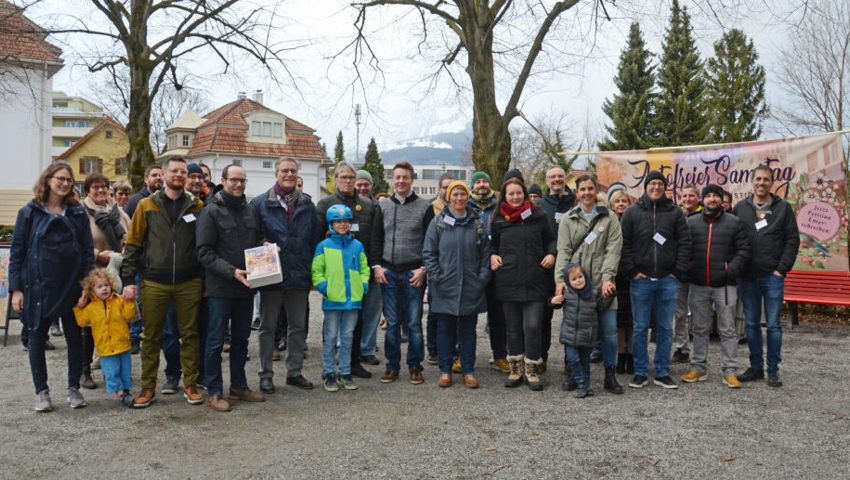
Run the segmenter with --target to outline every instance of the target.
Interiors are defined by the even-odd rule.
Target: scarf
[[[515,223],[522,220],[522,213],[526,210],[531,209],[531,205],[530,201],[526,199],[522,205],[518,207],[513,207],[504,202],[500,208],[500,214],[504,216],[510,223]]]
[[[126,231],[120,223],[120,213],[113,203],[108,202],[106,206],[102,206],[95,204],[91,198],[87,197],[84,201],[85,207],[89,214],[94,220],[97,227],[101,230],[108,242],[112,251],[121,252],[121,240],[124,236]]]
[[[274,187],[276,194],[282,198],[287,206],[287,216],[290,224],[293,220],[295,212],[295,208],[294,208],[300,193],[297,188],[293,188],[290,192],[285,192],[279,184],[275,182]]]
[[[488,194],[484,195],[479,195],[472,192],[470,195],[474,202],[483,210],[489,205],[492,197],[494,196],[495,192],[491,189]]]

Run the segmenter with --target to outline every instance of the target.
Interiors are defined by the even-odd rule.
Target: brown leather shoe
[[[229,393],[228,400],[240,400],[248,402],[264,402],[265,399],[263,395],[252,391],[248,388],[242,389],[238,389],[230,388]]]
[[[138,396],[133,399],[132,404],[132,408],[145,408],[149,406],[152,402],[155,396],[155,389],[151,388],[145,388],[140,391]]]
[[[463,380],[465,385],[470,388],[478,388],[479,384],[477,379],[476,378],[473,374],[469,374],[467,375],[463,375]]]
[[[452,377],[451,373],[440,373],[438,380],[438,384],[439,386],[444,388],[449,387],[452,385]]]
[[[213,395],[208,397],[207,402],[211,409],[215,411],[222,412],[226,412],[231,411],[231,407],[229,403],[220,395]]]
[[[417,367],[412,367],[410,370],[410,383],[415,384],[421,384],[425,381],[422,376],[421,369]]]
[[[389,370],[388,369],[380,379],[381,383],[391,383],[397,380],[398,376],[398,372]]]
[[[189,404],[194,405],[199,405],[203,403],[203,399],[202,395],[198,389],[196,385],[184,386],[184,396]]]

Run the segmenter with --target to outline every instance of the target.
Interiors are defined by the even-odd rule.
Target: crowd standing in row
[[[37,181],[34,199],[18,212],[9,267],[12,307],[23,315],[38,411],[52,410],[44,351],[53,320],[61,319],[68,346],[68,401],[74,409],[87,405],[78,388],[94,386],[90,368],[95,347],[108,387],[124,405],[147,408],[155,398],[161,349],[167,362],[162,393],[176,393],[181,374],[184,396],[189,404],[204,403],[199,384],[208,390],[207,403],[215,411],[229,411],[231,401],[260,402],[275,392],[273,363],[279,350],[275,332],[285,314],[286,385],[307,389],[314,385],[301,374],[306,346],[309,290],[314,286],[323,296],[322,386],[329,391],[357,389],[354,377],[372,377],[362,364],[377,365],[375,338],[382,312],[386,319],[384,384],[398,380],[401,371],[403,326],[408,340],[405,362],[411,384],[423,384],[423,362],[439,365],[438,386],[449,387],[456,371],[467,387],[475,388],[476,326],[478,315],[486,312],[493,367],[506,373],[505,386],[544,389],[554,310],[561,310],[560,333],[567,377],[562,387],[581,398],[593,394],[589,370],[594,356],[601,357],[605,370],[604,391],[623,394],[615,373],[635,373],[628,386],[639,389],[650,382],[649,329],[656,335],[653,383],[664,388],[678,388],[670,373],[671,358],[692,363],[682,382],[706,381],[708,334],[714,311],[721,339],[723,381],[732,389],[765,376],[761,322],[762,304],[767,322],[767,370],[769,386],[780,387],[782,279],[793,266],[800,239],[791,205],[772,193],[773,170],[759,165],[753,172],[753,194],[731,209],[731,198],[718,185],[684,187],[682,209],[667,198],[667,178],[658,171],[647,174],[643,193],[633,204],[624,184],[612,184],[604,197],[594,176],[577,177],[575,194],[566,185],[566,173],[557,166],[547,171],[545,195],[535,184],[529,191],[519,170],[508,171],[497,195],[488,174],[476,171],[468,185],[444,175],[437,199],[427,200],[413,192],[414,168],[403,161],[392,168],[393,195],[375,200],[370,175],[342,161],[335,168],[336,193],[316,203],[299,189],[298,162],[284,157],[275,163],[275,184],[249,203],[244,193],[248,179],[241,165],[224,167],[220,185],[211,184],[209,170],[176,157],[146,171],[144,188],[129,197],[129,185],[114,185],[114,199],[105,176],[93,173],[84,180],[85,200],[77,200],[72,168],[62,161],[51,164]],[[248,282],[243,250],[272,244],[278,245],[283,281],[259,289],[259,393],[249,389],[245,368],[256,290]],[[743,302],[751,366],[738,377],[734,316],[738,296]],[[130,353],[141,350],[141,391],[131,396]],[[224,397],[221,354],[230,345],[230,389]],[[422,315],[426,287],[429,306],[427,326],[423,336]]]

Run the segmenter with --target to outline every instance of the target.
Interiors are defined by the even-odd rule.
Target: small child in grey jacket
[[[593,291],[589,276],[580,265],[571,263],[565,267],[564,276],[567,281],[567,288],[562,295],[558,295],[551,300],[552,305],[563,305],[563,318],[560,334],[560,342],[566,346],[566,359],[571,368],[577,387],[575,394],[575,398],[583,398],[594,394],[590,384],[590,357],[592,349],[597,337],[598,324],[597,307],[597,293]]]

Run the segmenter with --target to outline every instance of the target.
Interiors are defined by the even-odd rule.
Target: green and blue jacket
[[[322,310],[356,310],[361,309],[361,301],[368,291],[369,286],[370,270],[363,245],[357,240],[350,236],[345,236],[334,233],[317,245],[313,258],[311,271],[312,283],[323,296]]]

